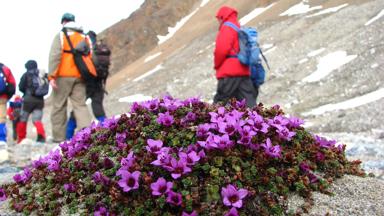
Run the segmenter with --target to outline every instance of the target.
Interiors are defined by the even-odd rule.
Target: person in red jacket
[[[16,127],[20,119],[21,110],[23,101],[21,97],[19,95],[15,95],[13,98],[13,100],[9,101],[9,105],[7,111],[7,115],[10,121],[11,120],[12,122],[13,134],[13,138],[16,142],[17,138],[17,132]]]
[[[0,149],[7,146],[7,138],[6,125],[6,121],[7,101],[14,95],[16,83],[13,75],[11,71],[8,67],[1,63],[0,64],[1,75],[2,83],[2,90],[0,93]]]
[[[248,107],[252,107],[256,105],[255,95],[256,93],[250,78],[250,71],[248,66],[241,63],[236,56],[239,51],[239,41],[237,31],[230,27],[223,24],[226,22],[230,22],[240,27],[237,16],[238,12],[234,9],[223,5],[216,14],[216,17],[219,23],[219,31],[216,37],[216,46],[214,52],[214,68],[216,71],[216,77],[218,80],[217,91],[214,97],[214,103],[222,102],[227,103],[229,99],[234,98],[240,101],[245,99]]]

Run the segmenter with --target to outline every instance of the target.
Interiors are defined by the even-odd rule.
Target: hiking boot
[[[38,133],[36,142],[43,143],[47,142],[46,141],[45,137],[44,137],[39,134]]]

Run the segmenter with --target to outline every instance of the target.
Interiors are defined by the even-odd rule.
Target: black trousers
[[[228,78],[223,78],[218,80],[217,91],[215,96],[214,97],[214,103],[222,102],[225,104],[232,98],[234,98],[239,101],[245,99],[248,107],[254,107],[256,104],[256,99],[258,92],[253,85],[251,80],[250,77],[226,77]]]

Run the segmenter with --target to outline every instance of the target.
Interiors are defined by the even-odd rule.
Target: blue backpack
[[[4,65],[0,64],[0,94],[4,94],[7,93],[7,84],[5,75],[3,70],[3,66]]]
[[[254,86],[257,87],[263,84],[265,80],[265,71],[263,66],[261,62],[260,55],[262,56],[269,70],[268,62],[263,54],[259,46],[258,42],[258,33],[256,29],[251,27],[243,27],[239,28],[234,24],[230,22],[225,22],[224,25],[228,26],[235,30],[238,34],[240,51],[236,56],[228,56],[230,57],[234,57],[238,58],[241,63],[250,67],[251,77]]]

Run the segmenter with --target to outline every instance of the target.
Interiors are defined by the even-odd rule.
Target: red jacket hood
[[[226,6],[222,6],[218,11],[216,15],[216,18],[223,20],[223,22],[229,21],[234,19],[237,20],[237,15],[238,13],[236,9]]]

